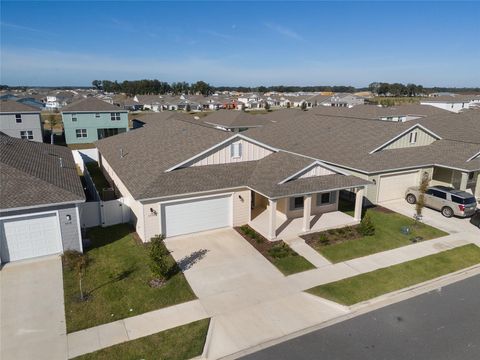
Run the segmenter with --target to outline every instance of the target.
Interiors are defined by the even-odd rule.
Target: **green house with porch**
[[[64,129],[66,144],[83,144],[92,143],[100,139],[126,132],[129,130],[128,123],[128,111],[122,109],[116,106],[95,98],[87,98],[75,102],[63,108],[61,113]]]

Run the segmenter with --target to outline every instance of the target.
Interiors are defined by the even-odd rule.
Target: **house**
[[[109,181],[131,209],[131,218],[139,236],[145,242],[158,233],[169,237],[223,227],[238,226],[262,219],[265,229],[265,236],[274,240],[283,223],[288,223],[290,219],[301,219],[303,231],[309,231],[312,217],[337,211],[340,190],[355,189],[357,202],[355,220],[359,221],[364,190],[369,182],[336,169],[312,157],[293,153],[238,133],[233,133],[170,117],[164,120],[130,132],[96,142],[99,153],[101,167]]]
[[[472,95],[456,95],[448,95],[429,97],[421,100],[421,105],[429,105],[456,113],[469,109],[472,104],[480,102],[480,96]]]
[[[0,132],[0,184],[0,258],[2,263],[61,253],[67,250],[73,250],[82,251],[82,241],[80,227],[79,205],[85,201],[84,191],[70,150],[64,147],[14,138]]]
[[[128,111],[122,109],[116,106],[95,98],[86,98],[73,103],[62,109],[62,117],[65,134],[66,144],[92,143],[100,139],[126,132],[129,130],[128,117]]]
[[[39,109],[26,105],[16,101],[8,100],[0,102],[0,131],[9,136],[33,141],[42,142],[43,140],[43,131]]]
[[[292,153],[311,157],[354,176],[368,180],[371,184],[367,187],[366,198],[371,203],[376,204],[388,201],[403,199],[407,187],[418,185],[421,177],[426,172],[432,180],[431,183],[450,186],[470,192],[480,199],[480,111],[472,110],[461,114],[450,114],[434,115],[402,123],[381,121],[351,117],[324,115],[313,112],[302,112],[294,118],[280,117],[266,126],[250,129],[242,133],[255,140]]]
[[[213,126],[219,129],[227,131],[236,132],[240,132],[248,129],[253,127],[262,126],[266,121],[265,116],[259,115],[252,115],[244,111],[219,110],[206,116],[203,120],[205,123]]]
[[[331,97],[329,102],[323,104],[327,106],[340,107],[351,107],[364,104],[364,99],[361,97],[352,94],[346,93],[337,93],[332,96]]]

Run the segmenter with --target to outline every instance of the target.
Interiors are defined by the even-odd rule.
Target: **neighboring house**
[[[43,142],[43,131],[39,109],[26,105],[16,101],[6,100],[8,101],[0,101],[0,131],[9,136],[19,138],[40,142]]]
[[[364,104],[364,99],[361,97],[352,94],[344,93],[338,93],[331,96],[331,97],[329,102],[324,102],[323,105],[331,106],[336,107],[346,107],[350,108],[355,106]]]
[[[79,205],[85,201],[84,191],[70,150],[65,147],[28,141],[11,137],[0,133],[0,257],[2,263],[48,255],[62,253],[67,250],[73,250],[82,251],[82,242],[80,226]]]
[[[16,100],[20,103],[36,108],[41,111],[42,110],[45,108],[45,104],[37,99],[36,99],[32,97],[26,97],[18,100]]]
[[[480,102],[480,96],[472,95],[442,95],[444,96],[427,97],[429,98],[422,99],[420,103],[423,105],[429,105],[456,113],[469,109],[471,105]]]
[[[423,173],[428,173],[434,184],[442,184],[469,191],[480,199],[480,159],[478,155],[480,148],[480,112],[473,110],[460,114],[434,115],[403,123],[378,121],[359,118],[324,115],[313,112],[302,113],[297,117],[280,119],[263,127],[249,129],[244,134],[256,140],[287,151],[317,159],[348,173],[370,181],[367,191],[367,198],[371,203],[376,204],[387,201],[403,199],[406,187],[418,185]]]
[[[312,217],[334,211],[338,208],[339,190],[355,188],[357,193],[356,220],[360,219],[363,192],[368,181],[345,173],[311,157],[291,153],[249,137],[170,117],[155,124],[149,123],[143,128],[96,142],[101,166],[106,176],[131,210],[134,224],[139,237],[145,242],[158,233],[168,237],[223,227],[245,225],[258,216],[265,217],[268,228],[268,238],[274,239],[280,226],[289,219],[303,218],[303,231],[309,231]]]
[[[94,98],[87,98],[73,103],[62,109],[62,118],[65,134],[66,144],[87,143],[92,143],[100,139],[126,132],[129,130],[128,121],[128,111],[122,109],[116,106]]]

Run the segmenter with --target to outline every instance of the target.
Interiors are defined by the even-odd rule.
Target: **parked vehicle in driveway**
[[[478,211],[471,217],[470,222],[472,224],[480,229],[480,210],[476,210]]]
[[[475,197],[467,192],[444,186],[434,186],[428,188],[425,194],[425,206],[441,211],[442,215],[449,218],[453,216],[464,217],[472,216],[477,211],[477,201]],[[418,187],[409,187],[406,192],[405,197],[408,203],[415,204],[420,194]]]

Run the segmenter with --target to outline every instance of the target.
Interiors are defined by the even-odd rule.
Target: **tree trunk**
[[[84,298],[82,284],[82,276],[80,276],[79,279],[80,296],[80,299],[83,301]]]

